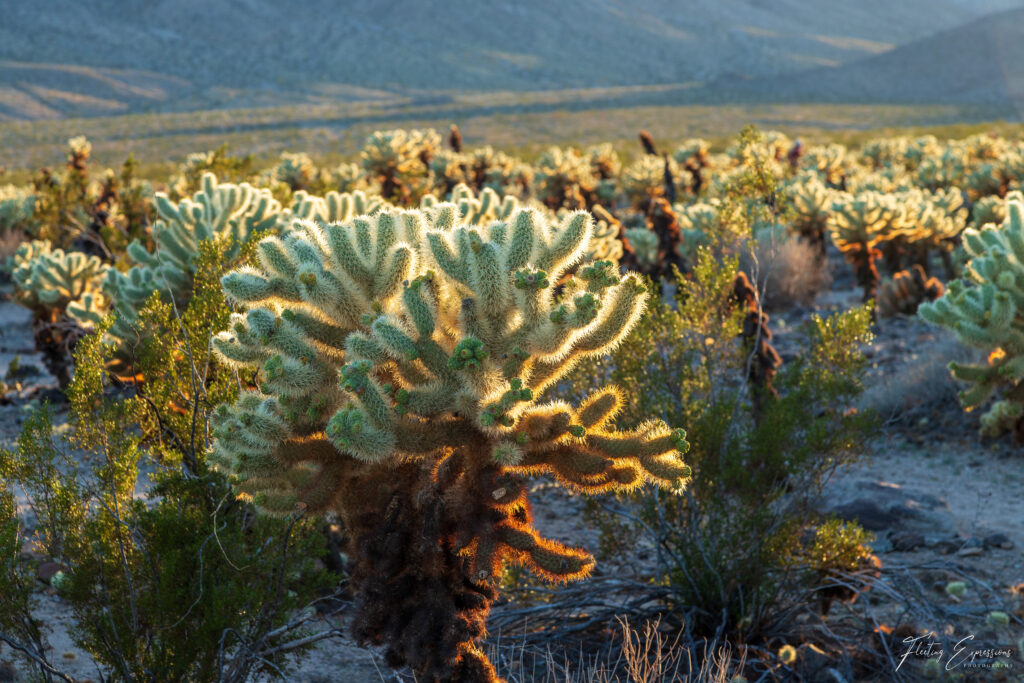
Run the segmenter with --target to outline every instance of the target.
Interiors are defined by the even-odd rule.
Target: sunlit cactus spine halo
[[[552,581],[586,577],[595,561],[588,553],[542,538],[533,527],[522,476],[546,472],[566,487],[586,493],[632,489],[647,481],[678,490],[691,473],[680,457],[687,447],[683,432],[651,420],[630,431],[617,431],[612,422],[623,401],[615,386],[604,387],[575,407],[563,401],[542,402],[539,397],[582,358],[605,353],[621,340],[644,310],[647,290],[637,275],[622,276],[609,261],[582,266],[556,295],[554,284],[584,255],[594,227],[589,213],[573,212],[551,226],[534,210],[517,210],[507,219],[482,227],[457,224],[460,208],[446,203],[424,211],[385,211],[342,224],[321,225],[298,220],[284,235],[265,238],[258,246],[259,265],[235,271],[222,280],[227,295],[247,310],[232,316],[231,328],[213,339],[218,353],[258,386],[216,411],[214,459],[233,474],[238,488],[269,513],[336,510],[363,554],[356,562],[376,570],[354,576],[354,586],[365,599],[358,618],[364,639],[389,644],[394,661],[410,664],[429,680],[448,680],[456,670],[468,680],[494,680],[492,668],[473,643],[482,635],[497,573],[508,563],[523,564]],[[386,577],[395,578],[397,562],[434,598],[410,609],[464,625],[451,632],[418,634],[394,620],[401,609],[367,600],[378,589],[388,604],[403,601],[381,587]],[[405,528],[415,539],[426,533],[433,541],[403,549],[399,560],[383,541]],[[416,643],[432,639],[440,660],[422,661]]]

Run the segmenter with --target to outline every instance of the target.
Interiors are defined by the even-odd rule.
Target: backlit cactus
[[[111,300],[118,316],[108,333],[123,344],[137,340],[137,332],[134,327],[140,309],[155,292],[178,307],[183,307],[191,297],[192,281],[200,244],[207,240],[223,240],[223,262],[228,263],[238,255],[242,245],[250,236],[276,227],[281,218],[281,205],[264,189],[257,189],[247,184],[218,183],[213,174],[204,174],[202,181],[202,190],[175,205],[163,194],[156,194],[155,204],[158,215],[152,230],[157,249],[152,254],[138,241],[128,246],[128,255],[137,264],[126,273],[109,270],[104,285],[104,292]]]
[[[875,297],[879,276],[875,263],[881,255],[878,245],[893,238],[903,223],[904,208],[888,197],[874,192],[865,192],[854,196],[844,196],[834,202],[829,221],[830,234],[834,243],[854,267],[858,283],[862,288],[864,301],[869,301]]]
[[[671,199],[671,195],[677,185],[688,189],[691,185],[692,179],[688,171],[681,169],[672,159],[646,155],[639,158],[623,170],[621,177],[622,192],[633,207],[646,212],[652,200],[664,197]]]
[[[60,249],[51,249],[49,241],[33,241],[21,244],[14,256],[12,278],[16,287],[15,297],[18,302],[32,310],[37,320],[54,323],[65,313],[69,305],[78,303],[88,295],[92,300],[100,297],[101,284],[108,267],[96,257],[77,252],[66,252]],[[99,307],[97,302],[90,302],[90,308]]]
[[[322,197],[309,194],[301,190],[294,194],[290,210],[281,214],[279,220],[281,227],[286,227],[292,220],[297,218],[325,223],[334,222],[344,222],[360,215],[373,214],[386,204],[378,195],[368,195],[359,190],[341,193],[332,191]]]
[[[997,392],[1006,391],[1006,400],[1021,403],[1021,382],[1024,377],[1024,336],[1022,332],[1024,304],[1024,202],[1016,197],[1007,202],[1007,217],[1002,225],[989,224],[980,230],[969,229],[963,234],[964,248],[971,257],[963,278],[950,283],[944,296],[931,303],[924,303],[919,308],[919,315],[928,321],[951,329],[959,340],[966,345],[988,351],[987,363],[977,365],[954,363],[950,365],[953,377],[972,386],[960,394],[961,402],[968,409],[980,406]],[[992,424],[1006,422],[1002,418],[1010,412],[998,403],[992,408],[1000,413],[986,420],[986,429],[993,430]]]
[[[581,358],[602,354],[622,338],[641,314],[648,293],[636,275],[621,276],[608,261],[581,267],[556,297],[553,285],[583,256],[594,229],[589,214],[571,213],[558,224],[548,224],[537,211],[523,210],[482,227],[458,224],[459,208],[448,203],[430,211],[388,211],[330,226],[298,221],[286,235],[266,238],[258,246],[259,266],[239,270],[223,278],[224,291],[247,310],[232,316],[231,328],[213,340],[222,358],[259,384],[216,412],[214,459],[234,474],[238,487],[269,513],[334,510],[341,516],[357,550],[353,586],[361,599],[356,630],[366,641],[387,643],[393,661],[410,664],[423,680],[495,680],[493,669],[474,643],[482,634],[497,575],[506,563],[522,564],[554,581],[586,577],[594,563],[589,553],[544,539],[533,529],[523,476],[548,472],[564,486],[587,493],[631,489],[647,481],[678,489],[690,474],[680,455],[687,447],[682,433],[654,420],[625,433],[611,424],[622,402],[616,387],[607,387],[574,406],[561,402],[540,402],[539,397]]]
[[[506,220],[520,207],[517,199],[512,196],[501,197],[492,189],[486,188],[479,193],[479,197],[466,184],[460,184],[454,187],[448,202],[441,202],[433,195],[425,195],[420,202],[420,208],[430,214],[447,211],[449,205],[454,204],[458,210],[458,216],[455,220],[459,223],[482,227],[494,221]]]
[[[933,277],[928,277],[921,266],[915,264],[912,268],[896,273],[891,280],[884,281],[877,292],[876,310],[879,317],[886,318],[900,314],[905,315],[915,315],[920,304],[926,301],[933,301],[944,293],[945,288],[941,282]]]
[[[18,229],[23,229],[27,227],[32,216],[35,204],[35,195],[25,190],[11,185],[0,186],[0,233]]]
[[[553,211],[563,208],[573,210],[587,208],[597,199],[596,192],[599,180],[593,173],[589,160],[580,154],[579,150],[551,147],[538,159],[534,179],[536,196],[547,207]]]
[[[434,156],[441,148],[441,139],[437,132],[431,129],[419,130],[406,130],[376,131],[366,139],[361,154],[361,164],[366,174],[377,186],[381,195],[385,200],[404,205],[414,204],[431,186],[430,165]]]
[[[826,235],[833,202],[834,191],[826,187],[824,183],[814,176],[802,176],[788,186],[787,191],[792,205],[792,231],[816,249],[823,259],[827,248]]]
[[[12,277],[16,286],[15,299],[33,312],[32,326],[35,347],[42,353],[44,363],[63,389],[71,382],[72,351],[78,341],[107,308],[107,302],[100,289],[107,266],[96,257],[77,252],[66,252],[60,249],[51,249],[49,241],[33,241],[21,245],[12,259],[14,266]]]

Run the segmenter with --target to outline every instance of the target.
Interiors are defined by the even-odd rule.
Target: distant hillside
[[[473,90],[530,90],[661,83],[705,83],[721,79],[760,79],[815,67],[844,65],[964,23],[991,11],[1021,6],[1021,0],[817,0],[557,0],[508,0],[501,2],[470,0],[369,0],[347,3],[324,0],[49,0],[45,3],[5,2],[0,23],[0,119],[39,119],[152,110],[181,111],[204,108],[363,100],[390,96]]]
[[[1024,104],[1024,8],[992,14],[967,24],[902,46],[874,57],[835,67],[811,69],[799,74],[779,77],[749,84],[736,90],[736,96],[752,96],[771,101],[920,103],[941,103],[995,105],[1017,108]]]

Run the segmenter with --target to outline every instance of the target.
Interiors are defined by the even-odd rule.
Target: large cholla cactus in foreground
[[[992,434],[1012,428],[1019,438],[1024,437],[1022,423],[1006,424],[1011,416],[1021,417],[1024,399],[1024,334],[1021,330],[1024,325],[1024,202],[1016,198],[1007,203],[1007,218],[1001,226],[990,224],[979,230],[969,229],[964,232],[964,248],[971,257],[963,278],[949,283],[945,295],[933,302],[921,304],[917,312],[925,320],[951,329],[961,343],[990,352],[986,363],[979,365],[952,363],[950,367],[954,378],[974,385],[960,394],[961,401],[968,409],[980,406],[999,390],[1007,390],[1006,401],[998,401],[982,420],[987,433]]]
[[[138,264],[125,273],[110,269],[103,290],[110,297],[118,315],[109,332],[115,338],[123,342],[135,340],[137,335],[133,327],[138,319],[138,312],[154,292],[182,308],[191,297],[195,263],[201,242],[214,239],[224,240],[224,258],[226,263],[237,257],[243,243],[253,234],[274,228],[280,219],[281,207],[268,190],[255,188],[247,184],[218,183],[213,174],[203,175],[201,191],[175,205],[163,194],[156,194],[155,205],[159,216],[152,228],[157,251],[151,253],[138,241],[128,246],[128,255]]]
[[[651,420],[630,431],[617,431],[611,423],[622,402],[616,387],[606,387],[574,407],[562,401],[540,402],[540,395],[582,358],[605,353],[625,335],[642,312],[647,294],[637,275],[622,276],[606,261],[581,268],[557,297],[553,286],[584,254],[593,229],[590,214],[576,212],[549,226],[537,211],[523,210],[485,227],[456,225],[459,209],[450,203],[430,211],[385,212],[326,227],[298,221],[285,236],[265,238],[258,246],[259,267],[241,269],[223,278],[225,292],[249,310],[233,315],[231,328],[213,340],[219,353],[259,385],[215,412],[215,460],[234,473],[238,487],[269,513],[334,510],[343,518],[356,562],[352,584],[360,602],[354,628],[362,641],[387,645],[391,664],[412,666],[421,681],[493,681],[496,673],[474,642],[483,634],[499,571],[506,563],[522,564],[553,581],[586,577],[594,562],[589,553],[542,538],[533,527],[523,476],[546,472],[571,489],[587,493],[632,489],[647,481],[678,489],[691,473],[680,458],[686,447],[683,432]]]

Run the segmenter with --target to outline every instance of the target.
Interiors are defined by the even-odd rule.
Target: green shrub
[[[649,415],[687,425],[694,479],[682,497],[654,490],[621,498],[615,504],[590,506],[604,533],[603,548],[624,553],[645,531],[657,551],[657,580],[668,581],[675,603],[688,614],[690,627],[707,635],[721,628],[749,636],[773,624],[788,609],[806,599],[810,576],[805,568],[811,549],[800,542],[821,521],[809,506],[835,468],[851,458],[855,444],[863,437],[869,418],[848,409],[859,390],[863,359],[856,347],[868,339],[869,311],[864,307],[823,319],[815,316],[803,332],[802,354],[784,364],[773,380],[779,397],[761,402],[757,412],[744,379],[748,362],[755,362],[738,339],[743,315],[729,301],[735,273],[735,260],[721,265],[703,249],[692,279],[681,280],[675,307],[656,299],[634,331],[612,355],[610,365],[591,367],[588,378],[576,377],[579,388],[607,376],[634,388],[620,423],[631,424]],[[632,525],[608,510],[624,511],[642,521]]]
[[[218,285],[225,266],[226,244],[207,241],[199,245],[191,300],[178,311],[155,294],[140,310],[135,324],[142,332],[135,362],[147,381],[127,393],[109,393],[105,368],[114,349],[104,338],[109,318],[76,349],[76,376],[68,391],[72,412],[65,437],[52,428],[52,414],[45,408],[27,421],[17,447],[0,455],[0,473],[25,490],[39,521],[34,536],[64,571],[54,585],[73,610],[73,640],[93,657],[108,680],[244,681],[259,673],[279,673],[318,637],[307,628],[309,614],[299,612],[333,583],[332,577],[313,563],[325,551],[315,518],[298,514],[285,518],[264,518],[234,497],[226,478],[206,466],[211,406],[237,396],[238,379],[214,360],[208,339],[227,321],[230,312]],[[18,590],[16,601],[0,609],[0,630],[32,635]],[[11,509],[0,520],[0,551],[10,546]],[[0,581],[10,583],[25,571],[0,564]],[[135,491],[145,487],[144,470],[150,486],[140,498]]]

